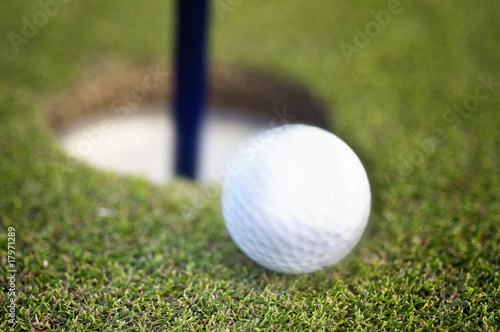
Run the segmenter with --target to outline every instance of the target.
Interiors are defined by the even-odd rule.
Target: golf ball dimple
[[[237,245],[246,255],[259,264],[269,269],[284,273],[306,273],[316,271],[335,264],[349,253],[359,240],[369,219],[371,196],[367,175],[359,159],[347,144],[331,133],[316,127],[305,125],[287,125],[269,130],[255,138],[242,148],[231,163],[236,171],[225,182],[222,189],[222,210],[227,229]]]

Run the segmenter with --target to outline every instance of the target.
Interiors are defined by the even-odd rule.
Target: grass
[[[492,87],[489,95],[469,110],[453,105],[471,101],[482,77],[500,81],[499,3],[485,0],[459,4],[454,1],[401,1],[402,11],[348,62],[340,48],[341,42],[353,44],[355,30],[374,19],[369,12],[387,9],[388,1],[301,1],[273,2],[258,0],[233,5],[223,16],[213,10],[212,58],[225,63],[246,65],[297,79],[324,98],[334,112],[335,132],[354,147],[367,167],[372,187],[373,202],[370,224],[356,250],[335,267],[309,275],[287,276],[270,272],[252,263],[231,241],[221,217],[218,195],[199,185],[179,180],[159,188],[142,179],[101,172],[64,155],[43,122],[42,102],[79,79],[91,62],[116,58],[140,64],[171,57],[173,7],[164,1],[149,1],[147,5],[134,1],[69,2],[16,53],[6,37],[9,32],[21,33],[23,17],[31,18],[40,9],[36,3],[14,2],[1,4],[0,101],[0,265],[2,293],[7,293],[7,227],[16,228],[17,323],[11,326],[5,316],[9,297],[2,295],[0,329],[25,330],[266,330],[328,330],[332,329],[403,330],[498,330],[500,323],[500,233],[498,229],[500,210],[500,131],[500,86]],[[101,208],[114,209],[114,216],[104,216]]]

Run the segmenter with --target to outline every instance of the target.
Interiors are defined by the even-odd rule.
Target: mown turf
[[[327,330],[331,329],[470,330],[497,329],[500,324],[500,235],[499,228],[500,104],[500,4],[496,1],[401,1],[402,11],[348,61],[341,52],[340,43],[354,44],[355,30],[374,19],[369,12],[388,9],[389,0],[345,1],[216,1],[231,6],[225,13],[213,11],[212,58],[220,62],[250,66],[298,80],[323,97],[333,110],[337,134],[354,147],[367,167],[372,187],[373,203],[370,224],[360,244],[349,257],[333,268],[309,275],[285,276],[261,269],[242,254],[228,236],[221,216],[218,193],[195,184],[179,181],[159,188],[143,180],[101,172],[65,156],[43,123],[42,101],[73,83],[95,62],[117,59],[143,64],[172,56],[172,3],[156,1],[70,1],[16,54],[7,39],[8,32],[21,33],[23,15],[30,19],[39,9],[37,2],[15,1],[0,4],[0,243],[2,302],[0,329],[30,330],[224,330]],[[16,228],[17,323],[11,326],[7,319],[7,226]],[[483,92],[477,106],[473,102],[480,76],[498,84]]]

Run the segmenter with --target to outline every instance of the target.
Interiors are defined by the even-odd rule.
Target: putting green
[[[361,2],[335,1],[214,1],[212,10],[212,59],[221,64],[250,68],[299,83],[317,95],[332,112],[330,121],[335,133],[355,149],[367,169],[374,199],[368,228],[356,249],[335,267],[311,275],[285,276],[270,272],[252,263],[232,242],[221,218],[218,189],[178,180],[163,186],[152,185],[146,180],[97,170],[68,156],[57,143],[45,118],[48,103],[110,65],[152,66],[172,57],[173,4],[161,0],[145,3],[116,1],[97,2],[46,0],[41,3],[13,2],[2,4],[0,70],[0,270],[3,291],[1,328],[44,330],[233,330],[426,329],[469,330],[496,329],[500,323],[500,242],[499,221],[500,109],[500,5],[494,1],[459,3],[452,1],[365,0]],[[282,111],[293,106],[278,101],[268,106]]]

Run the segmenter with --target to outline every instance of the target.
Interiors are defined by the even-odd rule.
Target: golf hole
[[[68,154],[97,168],[114,171],[120,174],[142,176],[157,184],[164,184],[174,177],[174,123],[170,109],[172,92],[170,73],[166,68],[153,65],[140,68],[128,65],[99,67],[89,71],[78,84],[49,100],[46,107],[47,120],[55,135]],[[326,128],[330,125],[323,103],[304,88],[287,80],[249,69],[239,69],[217,66],[210,71],[210,96],[203,125],[198,180],[205,183],[220,180],[229,161],[242,143],[266,129],[289,123],[304,123]]]

